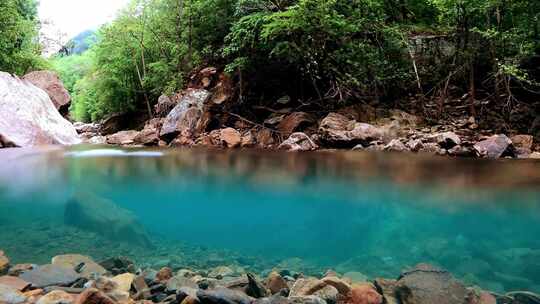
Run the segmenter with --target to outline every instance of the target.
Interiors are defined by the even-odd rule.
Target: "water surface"
[[[498,161],[464,160],[403,154],[368,154],[357,152],[323,152],[299,154],[253,151],[163,150],[125,150],[82,146],[65,150],[57,148],[42,150],[0,150],[0,246],[14,262],[48,263],[54,254],[81,253],[98,260],[117,255],[129,256],[143,267],[162,267],[206,269],[220,265],[229,265],[263,274],[274,268],[319,275],[330,269],[343,273],[359,272],[370,278],[381,277],[396,278],[402,270],[421,262],[428,262],[449,270],[468,284],[500,292],[520,289],[540,292],[540,163],[532,161]]]

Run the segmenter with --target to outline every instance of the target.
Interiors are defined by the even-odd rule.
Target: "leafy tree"
[[[0,3],[0,70],[21,75],[26,73],[34,69],[38,69],[46,67],[46,62],[40,56],[41,50],[37,40],[38,29],[37,10],[37,2],[34,0],[2,0]]]

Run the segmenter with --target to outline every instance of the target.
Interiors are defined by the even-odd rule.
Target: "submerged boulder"
[[[81,142],[76,130],[71,123],[62,117],[49,97],[44,91],[36,87],[27,81],[21,80],[6,73],[0,71],[0,96],[2,96],[0,103],[0,146],[15,146],[24,147],[41,145],[56,144],[68,145],[77,144]]]
[[[54,265],[67,267],[75,270],[79,273],[84,277],[89,277],[94,274],[102,275],[107,271],[103,267],[95,262],[89,257],[77,254],[66,254],[64,255],[60,255],[53,257],[51,263]]]
[[[402,274],[401,278],[397,282],[396,294],[401,303],[406,304],[430,304],[434,303],[441,304],[463,304],[468,296],[468,292],[464,285],[458,281],[454,279],[452,275],[446,271],[438,269],[430,265],[418,265],[417,267]]]
[[[49,286],[68,286],[82,277],[76,271],[70,267],[63,265],[46,264],[46,265],[39,266],[31,270],[24,272],[20,275],[20,278],[29,283],[35,288],[43,288]]]
[[[63,114],[67,114],[69,109],[71,98],[68,92],[59,77],[55,72],[51,71],[35,71],[30,73],[23,76],[23,79],[28,81],[37,87],[45,91],[48,95],[56,108],[59,112]]]
[[[112,240],[150,248],[152,245],[146,232],[135,216],[131,212],[120,207],[113,202],[103,198],[98,197],[89,193],[77,193],[74,197],[69,200],[65,208],[64,220],[66,224],[100,234]]]

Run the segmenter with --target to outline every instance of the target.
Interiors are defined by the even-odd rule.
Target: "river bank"
[[[467,287],[446,271],[427,264],[421,264],[402,272],[398,278],[385,279],[381,278],[369,279],[357,271],[343,274],[330,270],[318,277],[305,275],[279,266],[268,273],[255,274],[238,267],[222,265],[207,269],[192,269],[163,267],[159,269],[141,268],[126,257],[112,257],[97,263],[89,257],[76,254],[54,256],[50,263],[45,265],[25,264],[10,265],[8,257],[0,250],[0,272],[4,274],[0,279],[0,303],[78,304],[103,303],[109,304],[120,303],[249,304],[295,303],[300,304],[329,304],[333,303],[358,304],[407,303],[413,304],[444,303],[453,304],[538,303],[540,297],[533,293],[522,291],[508,293],[503,295],[483,290],[474,286]]]
[[[381,104],[375,101],[331,106],[294,105],[287,95],[274,103],[275,108],[253,105],[246,108],[234,100],[234,88],[227,76],[213,68],[205,68],[194,75],[188,89],[169,96],[162,94],[152,112],[152,118],[145,112],[113,115],[97,124],[74,123],[76,128],[85,143],[134,146],[237,148],[255,148],[292,151],[340,150],[410,152],[476,158],[540,158],[539,148],[535,143],[534,125],[526,128],[504,123],[496,113],[488,112],[479,117],[470,117],[459,99],[449,101],[443,105],[424,101],[423,110],[410,106],[419,102],[404,102],[402,107],[398,101],[392,106]],[[534,111],[516,112],[511,119],[525,125]],[[445,108],[446,115],[425,109]]]

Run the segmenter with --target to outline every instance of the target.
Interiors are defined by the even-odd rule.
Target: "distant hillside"
[[[95,30],[87,30],[82,32],[70,40],[59,52],[60,54],[64,55],[81,54],[90,48],[97,39],[96,32]]]

